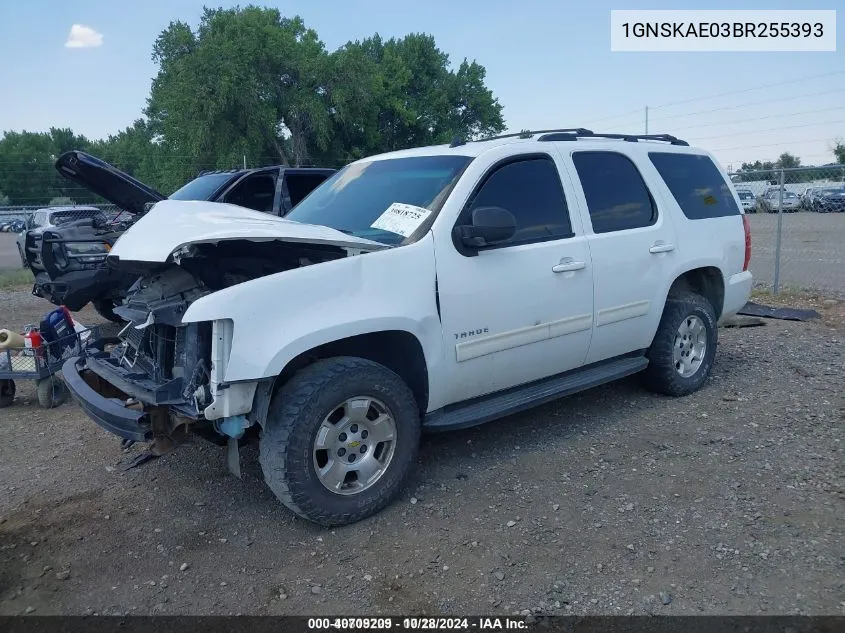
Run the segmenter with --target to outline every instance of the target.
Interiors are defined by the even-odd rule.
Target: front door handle
[[[581,261],[575,261],[571,259],[562,260],[558,265],[553,266],[552,271],[555,273],[571,272],[583,269],[586,267],[586,263]]]
[[[675,246],[672,244],[661,243],[657,243],[649,249],[650,253],[654,254],[665,253],[670,252],[675,250]]]

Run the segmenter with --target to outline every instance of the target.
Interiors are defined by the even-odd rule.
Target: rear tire
[[[324,526],[346,525],[373,515],[391,502],[401,491],[415,466],[421,430],[420,409],[409,387],[397,374],[382,365],[358,357],[337,357],[318,361],[295,374],[273,397],[260,441],[260,460],[266,482],[281,502],[299,516]]]
[[[0,408],[4,408],[10,406],[13,402],[16,391],[16,386],[14,381],[10,379],[0,379]]]
[[[647,389],[671,396],[683,396],[698,390],[702,385],[711,371],[717,344],[717,321],[714,308],[706,298],[691,292],[684,292],[669,296],[667,300],[657,332],[647,354],[650,363],[644,373]]]

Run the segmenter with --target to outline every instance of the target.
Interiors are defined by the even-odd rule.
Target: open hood
[[[64,153],[56,160],[55,167],[62,175],[121,208],[133,214],[143,214],[149,204],[167,199],[162,194],[111,165],[82,151],[73,150]]]
[[[202,201],[185,201],[165,200],[158,203],[126,232],[119,239],[110,252],[110,261],[166,262],[172,253],[184,246],[195,244],[206,244],[232,240],[263,241],[277,241],[334,246],[365,251],[379,250],[390,247],[378,242],[352,236],[328,227],[300,223],[230,204]]]

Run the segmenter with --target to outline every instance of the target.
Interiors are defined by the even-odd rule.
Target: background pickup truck
[[[275,166],[250,169],[204,172],[168,197],[100,159],[80,151],[69,151],[56,160],[56,167],[61,174],[117,206],[122,213],[80,214],[78,218],[40,231],[39,248],[24,249],[23,254],[35,277],[33,294],[74,311],[81,310],[89,301],[104,318],[119,321],[113,310],[136,277],[112,270],[105,263],[106,256],[118,238],[157,202],[167,199],[224,202],[281,217],[285,215],[316,187],[334,173],[334,169]]]

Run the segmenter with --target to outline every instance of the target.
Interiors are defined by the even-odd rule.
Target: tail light
[[[743,214],[742,217],[745,240],[745,254],[744,258],[743,271],[747,271],[750,263],[752,246],[750,226],[747,215]]]

